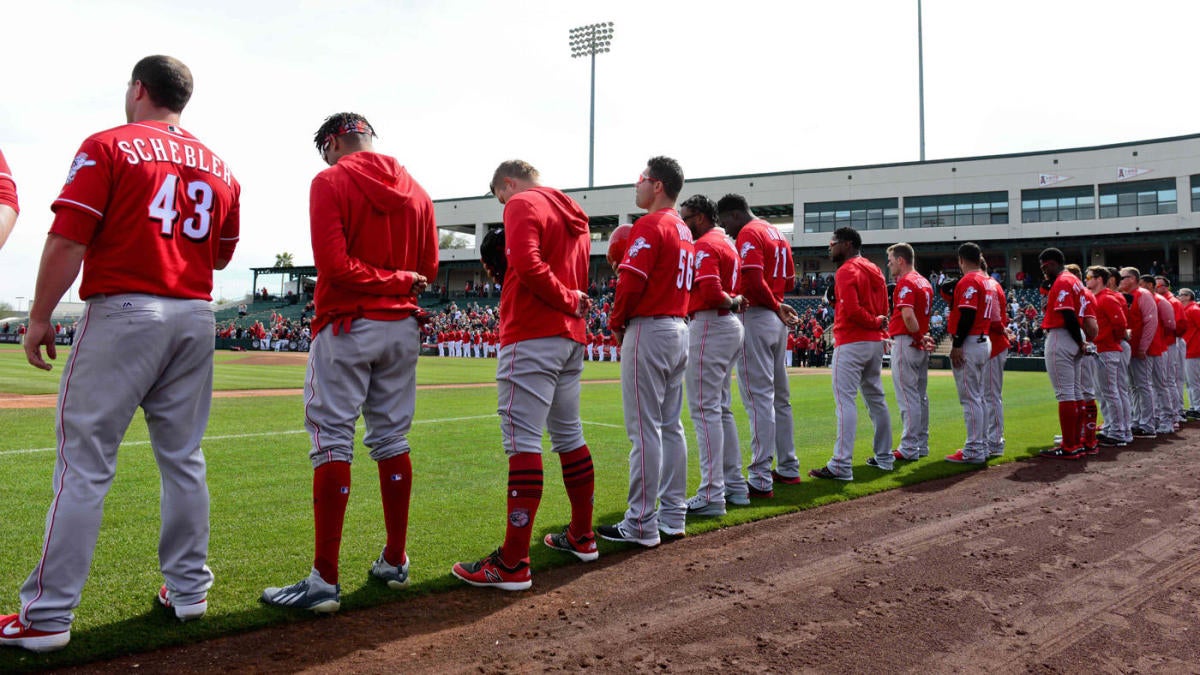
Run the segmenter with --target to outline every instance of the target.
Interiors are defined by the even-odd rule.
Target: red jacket
[[[576,202],[558,190],[545,187],[536,187],[517,194],[507,201],[504,211],[504,221],[507,269],[502,286],[500,309],[500,345],[538,338],[559,336],[586,344],[586,321],[574,315],[579,303],[579,291],[587,291],[590,248],[588,216]]]
[[[353,319],[396,320],[406,318],[419,307],[412,289],[415,272],[430,280],[436,278],[438,263],[438,238],[432,203],[426,192],[393,157],[365,151],[348,154],[313,179],[310,191],[311,238],[317,273],[312,331],[314,335],[326,324],[348,322]]]
[[[1186,358],[1190,359],[1195,358],[1200,358],[1200,304],[1193,302],[1184,309],[1185,323],[1186,328],[1183,337],[1187,345],[1186,354]]]
[[[1095,341],[1098,352],[1110,352],[1122,350],[1121,344],[1126,338],[1126,331],[1128,324],[1126,313],[1126,305],[1123,297],[1113,290],[1105,288],[1096,296],[1096,316],[1099,327],[1099,332]]]
[[[836,305],[833,329],[835,344],[841,345],[862,341],[882,341],[886,333],[880,326],[877,316],[888,315],[888,304],[886,284],[880,269],[864,257],[857,256],[844,262],[835,274],[835,287]]]

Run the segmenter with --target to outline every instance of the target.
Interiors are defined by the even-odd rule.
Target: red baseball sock
[[[1075,401],[1059,401],[1058,408],[1062,438],[1061,448],[1067,452],[1079,449],[1079,429],[1077,405]]]
[[[571,506],[570,532],[577,538],[592,533],[592,522],[594,498],[594,475],[593,464],[588,446],[585,444],[574,450],[559,454],[562,466],[563,480]]]
[[[537,453],[518,452],[509,457],[509,472],[507,498],[507,521],[505,538],[501,550],[501,556],[505,564],[511,567],[529,555],[533,524],[543,491],[543,473],[542,456]]]
[[[350,490],[351,476],[350,463],[335,461],[323,464],[314,470],[313,483],[313,498],[315,545],[314,567],[326,582],[332,584],[338,584],[338,563],[344,518]]]
[[[406,452],[378,462],[378,470],[387,541],[383,556],[388,565],[401,566],[405,559],[405,550],[413,472],[410,453]]]
[[[1083,428],[1083,437],[1082,442],[1085,447],[1093,448],[1097,446],[1097,423],[1098,415],[1097,404],[1095,400],[1086,400],[1081,403],[1082,408]]]

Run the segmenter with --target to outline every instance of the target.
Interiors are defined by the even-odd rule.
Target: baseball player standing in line
[[[1131,412],[1133,424],[1132,435],[1139,438],[1156,438],[1156,389],[1152,380],[1153,368],[1149,354],[1158,331],[1158,318],[1157,305],[1152,293],[1139,286],[1140,273],[1137,268],[1125,267],[1120,270],[1119,291],[1134,298],[1127,306],[1127,318],[1130,336],[1131,354],[1129,370],[1134,397]]]
[[[489,187],[503,208],[506,269],[502,283],[500,311],[500,349],[497,366],[498,409],[503,447],[508,458],[507,521],[503,545],[480,561],[454,564],[452,574],[471,585],[513,591],[531,587],[529,555],[533,525],[543,492],[542,429],[549,430],[552,450],[559,456],[565,488],[571,505],[571,523],[560,532],[545,536],[545,546],[573,554],[585,562],[599,558],[592,526],[594,479],[592,458],[584,438],[580,416],[580,381],[587,338],[585,317],[592,303],[587,295],[590,240],[587,215],[574,200],[557,190],[539,185],[537,169],[525,162],[515,159],[498,165]]]
[[[677,537],[685,534],[687,450],[681,419],[684,377],[688,359],[688,328],[685,320],[694,276],[694,247],[692,235],[673,207],[685,180],[678,162],[666,157],[653,157],[639,178],[636,187],[636,205],[650,212],[633,223],[628,250],[622,260],[609,325],[621,347],[622,404],[627,432],[631,442],[628,508],[621,523],[598,526],[597,533],[607,540],[632,542],[648,547],[658,546],[662,535]]]
[[[1084,340],[1079,319],[1083,286],[1079,279],[1068,273],[1064,274],[1065,258],[1058,248],[1047,248],[1038,255],[1044,277],[1051,281],[1042,327],[1046,332],[1046,368],[1057,399],[1062,440],[1061,446],[1040,451],[1041,456],[1071,460],[1082,459],[1085,455],[1081,440],[1082,418],[1081,396],[1078,390],[1080,361],[1083,355]]]
[[[889,272],[896,284],[893,294],[893,312],[889,321],[889,334],[893,340],[891,368],[896,400],[900,410],[902,434],[898,448],[893,453],[895,459],[913,461],[928,455],[929,407],[927,392],[929,353],[927,341],[933,294],[932,287],[928,280],[914,269],[915,254],[911,245],[901,242],[887,248],[887,263]]]
[[[752,458],[748,470],[749,497],[773,498],[773,483],[796,484],[800,482],[798,461],[795,453],[793,419],[790,397],[790,386],[786,370],[790,355],[787,351],[788,327],[800,321],[795,309],[783,301],[784,293],[794,288],[795,274],[790,243],[775,227],[753,215],[744,197],[730,193],[717,202],[718,221],[729,235],[735,237],[741,263],[738,291],[746,300],[746,308],[741,318],[744,328],[744,344],[738,359],[739,389],[750,419]]]
[[[1127,329],[1120,344],[1123,369],[1118,380],[1118,393],[1123,402],[1124,408],[1128,411],[1127,416],[1128,424],[1124,427],[1129,433],[1125,435],[1126,442],[1132,442],[1133,438],[1131,431],[1134,417],[1134,400],[1130,374],[1132,357],[1132,350],[1128,328],[1130,307],[1133,296],[1126,297],[1119,289],[1122,275],[1121,270],[1115,267],[1107,267],[1110,276],[1106,287],[1113,292],[1119,300],[1126,322]],[[1106,418],[1100,430],[1105,431],[1108,426],[1109,422]]]
[[[1096,314],[1096,297],[1085,284],[1080,291],[1080,308],[1078,317],[1084,341],[1084,350],[1080,361],[1078,389],[1080,400],[1080,436],[1082,447],[1087,455],[1099,455],[1097,426],[1098,416],[1098,408],[1096,398],[1098,376],[1096,372],[1097,358],[1097,351],[1094,344],[1099,332],[1099,326]],[[1077,264],[1071,263],[1066,266],[1066,270],[1080,281],[1084,281],[1084,273]]]
[[[1200,399],[1200,305],[1196,301],[1195,292],[1189,288],[1181,288],[1177,295],[1184,306],[1185,330],[1183,337],[1186,347],[1185,371],[1190,405],[1186,412],[1186,416],[1190,421],[1200,419],[1200,408],[1197,404]]]
[[[881,270],[861,255],[861,236],[852,226],[836,229],[829,244],[829,257],[838,266],[834,282],[836,305],[833,328],[835,346],[832,361],[832,383],[836,406],[837,434],[833,456],[826,465],[809,471],[809,477],[853,481],[852,458],[857,425],[856,395],[861,390],[874,427],[873,456],[867,459],[867,465],[889,471],[893,468],[890,418],[881,379],[884,340],[888,326],[888,304],[886,284]]]
[[[9,167],[2,152],[0,152],[0,249],[3,247],[15,224],[19,211],[17,188]]]
[[[741,457],[736,425],[731,410],[731,375],[743,342],[743,327],[736,314],[741,306],[743,297],[731,294],[736,286],[740,261],[731,241],[722,228],[716,226],[717,210],[715,204],[704,195],[695,195],[681,204],[680,213],[684,223],[688,225],[695,241],[695,273],[689,305],[689,355],[685,377],[689,409],[695,430],[699,456],[700,482],[695,496],[687,501],[688,515],[717,516],[726,513],[726,501],[748,503],[746,482],[741,473]]]
[[[103,503],[114,476],[119,445],[137,407],[143,408],[155,457],[162,477],[159,559],[165,581],[157,597],[180,621],[203,617],[213,576],[206,564],[209,539],[209,497],[201,441],[207,424],[212,391],[214,316],[210,305],[214,269],[223,269],[231,259],[239,234],[239,186],[224,162],[178,124],[192,92],[192,76],[186,65],[168,56],[147,56],[134,66],[124,99],[128,124],[94,134],[83,142],[52,209],[56,214],[45,245],[24,347],[30,364],[49,371],[40,351],[57,358],[50,314],[78,275],[86,255],[80,296],[88,303],[61,380],[56,418],[57,454],[41,558],[20,590],[21,612],[0,618],[0,643],[41,652],[65,647],[92,560],[101,523]]]
[[[967,241],[958,248],[958,262],[963,275],[955,287],[948,324],[953,333],[950,357],[966,428],[966,437],[963,447],[944,459],[954,463],[985,464],[989,453],[987,430],[986,371],[992,353],[989,333],[992,320],[999,320],[1000,312],[996,297],[988,290],[988,276],[981,270],[982,252],[976,244]]]
[[[1000,283],[986,274],[986,263],[981,270],[986,276],[985,286],[989,299],[994,297],[995,303],[988,307],[990,322],[988,332],[991,349],[984,375],[984,411],[986,423],[985,439],[989,458],[1003,456],[1005,449],[1003,391],[1004,370],[1011,343],[1005,321],[1005,309],[1008,305],[1006,295]]]
[[[417,297],[438,270],[438,239],[432,203],[426,192],[396,159],[373,151],[374,129],[363,116],[343,112],[326,118],[313,139],[328,167],[313,179],[310,190],[311,237],[317,276],[314,299],[315,310],[305,386],[305,426],[311,437],[315,550],[311,575],[290,586],[265,588],[261,599],[268,604],[325,613],[340,609],[339,558],[345,512],[349,498],[356,423],[361,410],[366,429],[363,441],[377,465],[387,543],[368,573],[395,590],[408,584],[410,564],[406,541],[413,472],[407,435],[413,420],[416,389],[415,371],[420,350]]]
[[[1158,331],[1148,353],[1151,363],[1152,377],[1155,387],[1155,430],[1157,434],[1173,434],[1178,426],[1177,420],[1178,414],[1174,400],[1176,388],[1168,351],[1175,339],[1175,316],[1173,308],[1165,298],[1154,293],[1154,276],[1144,274],[1139,277],[1140,287],[1150,292],[1155,301],[1158,321]]]
[[[1159,275],[1155,277],[1154,292],[1168,301],[1172,307],[1175,321],[1174,338],[1169,342],[1167,358],[1176,385],[1171,391],[1172,397],[1172,408],[1177,414],[1176,423],[1182,423],[1188,421],[1184,413],[1184,388],[1186,379],[1184,365],[1186,346],[1182,336],[1187,330],[1186,320],[1182,303],[1171,291],[1170,281],[1164,276]]]
[[[1096,369],[1100,411],[1106,423],[1105,432],[1096,434],[1098,445],[1109,447],[1122,447],[1132,441],[1128,403],[1118,390],[1128,386],[1128,371],[1124,364],[1122,345],[1127,342],[1127,325],[1124,298],[1106,286],[1111,274],[1105,266],[1092,266],[1085,273],[1085,284],[1096,298],[1096,315],[1098,330],[1095,340],[1097,352]]]

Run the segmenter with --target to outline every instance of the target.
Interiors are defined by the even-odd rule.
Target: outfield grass
[[[108,502],[93,567],[67,650],[37,656],[20,650],[0,650],[0,672],[80,663],[312,616],[263,606],[257,600],[264,586],[290,584],[306,575],[311,565],[311,471],[300,396],[215,399],[205,447],[212,498],[211,566],[216,576],[205,620],[180,625],[153,600],[162,579],[157,571],[158,477],[140,415],[129,428]],[[415,474],[409,544],[413,583],[401,594],[367,582],[366,570],[382,548],[384,533],[374,465],[362,450],[355,465],[342,554],[343,612],[461,585],[448,572],[454,561],[482,558],[503,538],[506,461],[500,447],[494,387],[421,390],[411,439]],[[0,612],[17,611],[17,590],[39,555],[53,465],[53,410],[0,410],[0,498],[6,506],[0,562]],[[972,470],[940,461],[905,463],[889,474],[866,466],[871,426],[864,409],[860,415],[854,483],[806,481],[798,486],[776,486],[776,500],[731,509],[726,517],[688,522],[692,534]],[[623,429],[619,384],[596,382],[583,387],[582,414],[596,469],[596,523],[617,522],[625,509],[629,445]],[[1058,424],[1052,394],[1044,373],[1009,373],[1006,380],[1009,461],[1044,446]],[[828,375],[798,372],[791,377],[797,448],[803,470],[827,461],[834,441],[834,408]],[[932,449],[934,458],[958,448],[965,432],[952,378],[930,377]],[[304,366],[246,366],[231,362],[244,355],[218,354],[217,388],[300,387]],[[421,383],[492,382],[494,360],[422,359],[417,377]],[[536,521],[534,541],[566,524],[570,513],[555,458],[547,456],[545,497]],[[47,377],[0,349],[0,388],[25,379],[32,393],[54,392],[59,368]],[[540,569],[575,561],[535,543],[532,554],[535,584]],[[591,381],[616,378],[616,364],[588,364],[584,376]],[[698,474],[690,419],[685,421],[690,445],[689,485],[696,486]],[[735,402],[744,459],[749,461],[748,433],[739,400]],[[889,379],[886,383],[896,437],[900,428]],[[602,541],[601,553],[623,546]]]

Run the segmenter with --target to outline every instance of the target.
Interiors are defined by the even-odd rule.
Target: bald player
[[[659,545],[662,535],[673,538],[685,535],[687,476],[687,448],[681,419],[684,377],[688,360],[688,331],[686,317],[694,275],[695,254],[692,234],[674,207],[684,182],[683,171],[676,160],[662,156],[650,159],[635,185],[635,204],[649,212],[632,224],[631,242],[622,261],[609,326],[621,345],[622,403],[627,433],[631,442],[628,507],[621,522],[597,527],[597,534],[606,539],[651,547]]]
[[[746,308],[741,317],[745,332],[743,346],[738,363],[738,381],[743,403],[750,418],[752,458],[747,470],[750,498],[772,498],[774,483],[795,484],[800,483],[799,464],[795,454],[793,420],[786,366],[788,361],[787,345],[788,327],[800,321],[795,309],[783,301],[784,293],[794,288],[794,268],[790,244],[775,226],[753,215],[745,197],[728,193],[717,202],[718,217],[721,225],[735,241],[742,262],[738,291],[746,300]]]
[[[587,215],[575,201],[558,190],[540,185],[538,171],[525,161],[511,160],[498,165],[489,188],[504,207],[506,273],[502,281],[500,316],[501,347],[496,372],[502,446],[508,458],[505,537],[502,545],[480,561],[455,563],[451,574],[471,585],[513,591],[528,589],[532,585],[529,556],[533,527],[543,491],[542,429],[549,431],[552,451],[559,457],[564,484],[571,507],[571,520],[561,532],[546,535],[542,543],[586,562],[599,558],[591,520],[594,480],[592,458],[584,437],[580,415],[580,387],[586,331],[585,317],[591,304],[587,295],[590,236]]]
[[[893,294],[893,311],[887,327],[893,340],[891,366],[893,383],[903,429],[899,446],[893,453],[896,459],[914,461],[929,454],[929,402],[927,393],[929,353],[927,341],[934,290],[928,280],[913,268],[914,252],[910,244],[901,242],[887,248],[887,262],[889,271],[896,284]]]
[[[396,590],[408,585],[410,565],[406,542],[413,473],[408,436],[414,415],[420,336],[417,297],[438,270],[438,239],[432,203],[427,193],[395,158],[373,151],[374,130],[365,117],[354,113],[338,113],[327,118],[314,134],[314,142],[327,168],[316,175],[310,186],[310,230],[317,277],[311,342],[305,384],[305,427],[311,438],[309,457],[313,470],[314,557],[310,575],[286,587],[266,587],[260,599],[270,605],[326,613],[340,609],[340,545],[350,490],[357,418],[362,415],[365,425],[363,441],[376,465],[387,541],[369,571],[369,577]]]
[[[57,357],[50,314],[83,268],[80,296],[88,303],[60,382],[56,419],[57,449],[53,488],[40,559],[20,589],[21,613],[0,617],[0,644],[41,652],[66,647],[100,530],[104,500],[115,474],[118,449],[136,409],[142,407],[161,480],[159,562],[165,580],[156,597],[179,621],[203,617],[214,576],[208,566],[209,506],[205,459],[201,447],[211,405],[214,319],[210,303],[214,271],[229,264],[239,236],[239,185],[226,163],[180,125],[180,116],[192,93],[192,75],[187,66],[170,56],[148,56],[135,64],[124,96],[127,124],[91,135],[82,143],[52,208],[55,217],[43,251],[24,349],[30,364],[49,371],[42,355]]]
[[[1119,291],[1132,298],[1127,307],[1126,316],[1129,328],[1131,355],[1129,369],[1131,384],[1133,390],[1132,425],[1131,434],[1138,438],[1156,438],[1156,388],[1152,380],[1153,368],[1149,354],[1158,331],[1158,316],[1157,305],[1152,293],[1139,284],[1140,274],[1138,268],[1126,267],[1120,269]]]
[[[13,175],[1,150],[0,152],[0,249],[3,247],[15,224],[19,211],[17,189]]]
[[[688,500],[688,516],[718,516],[726,513],[726,502],[748,504],[747,485],[741,473],[741,457],[736,424],[732,415],[731,377],[734,365],[742,347],[743,327],[736,315],[744,299],[733,291],[737,284],[740,261],[732,242],[724,230],[716,225],[717,206],[704,195],[695,195],[680,205],[680,216],[691,230],[695,243],[695,274],[689,304],[689,357],[685,379],[690,412],[696,435],[699,458],[700,480],[696,494]]]

